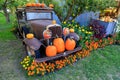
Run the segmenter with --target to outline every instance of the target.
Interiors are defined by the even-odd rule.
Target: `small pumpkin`
[[[73,32],[74,32],[74,28],[73,30],[72,28],[68,31]]]
[[[56,20],[54,20],[53,19],[52,24],[56,24]]]
[[[28,3],[27,2],[26,7],[31,7],[32,5],[32,3]]]
[[[39,7],[42,5],[40,3],[36,3],[36,6]]]
[[[41,5],[42,8],[46,7],[45,6],[44,2],[42,2]]]
[[[59,53],[64,52],[65,48],[64,40],[61,38],[57,38],[53,40],[53,44],[57,49],[57,53]]]
[[[50,45],[46,47],[46,56],[50,57],[55,56],[56,56],[57,52],[57,50],[55,46],[51,45]]]
[[[68,38],[65,43],[65,46],[66,50],[74,50],[74,49],[76,45],[76,44],[75,40],[74,40],[70,38]]]
[[[30,33],[29,32],[26,36],[26,38],[30,39],[34,38],[34,34]]]
[[[36,5],[36,3],[32,3],[32,6],[35,7]]]
[[[53,4],[49,4],[50,9],[51,8],[54,8],[54,5]]]

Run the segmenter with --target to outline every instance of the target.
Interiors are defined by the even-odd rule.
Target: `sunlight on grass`
[[[11,15],[11,22],[10,23],[6,23],[5,17],[1,14],[0,15],[0,40],[12,40],[16,39],[15,35],[11,32],[12,26],[13,15],[12,17]]]

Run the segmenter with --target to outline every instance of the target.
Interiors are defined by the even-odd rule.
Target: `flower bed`
[[[85,44],[86,47],[82,49],[82,50],[75,53],[66,57],[53,61],[49,62],[43,62],[39,63],[34,60],[34,58],[28,56],[25,58],[24,59],[21,63],[23,67],[26,71],[28,75],[28,76],[39,75],[45,75],[46,73],[55,72],[53,71],[58,70],[68,65],[71,65],[78,60],[85,57],[90,55],[90,51],[95,50],[98,48],[102,48],[108,45],[113,44],[115,40],[113,38],[109,38],[109,36],[107,39],[103,39],[91,41],[90,42],[86,41]]]

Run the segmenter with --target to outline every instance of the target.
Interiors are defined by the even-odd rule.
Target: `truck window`
[[[44,13],[38,13],[32,12],[28,12],[26,13],[27,19],[28,20],[33,20],[37,19],[40,20],[38,19],[42,20],[46,19],[44,20],[48,20],[52,19],[52,13],[46,13],[48,12]]]

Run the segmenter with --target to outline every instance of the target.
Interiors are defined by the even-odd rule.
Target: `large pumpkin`
[[[76,44],[75,40],[74,40],[70,38],[68,38],[65,43],[65,46],[66,50],[74,50],[74,49],[76,45]]]
[[[47,45],[46,52],[46,56],[51,57],[52,56],[56,56],[57,52],[57,50],[55,46],[51,45],[49,45],[48,47]]]
[[[65,46],[64,42],[62,38],[56,38],[55,40],[54,38],[53,44],[57,49],[57,53],[59,53],[64,52],[65,48]]]

